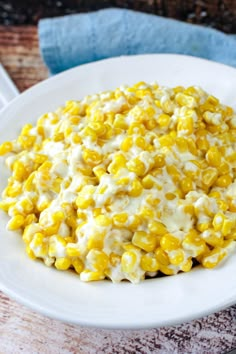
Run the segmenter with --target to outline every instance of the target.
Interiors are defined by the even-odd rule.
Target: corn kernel
[[[143,231],[136,231],[133,236],[132,241],[133,244],[138,247],[146,251],[146,252],[150,252],[154,250],[156,248],[157,242],[157,238],[153,235],[147,233]]]
[[[111,225],[112,224],[112,220],[109,216],[105,215],[98,215],[95,219],[96,224],[102,227],[106,227]]]
[[[207,153],[206,154],[206,159],[210,166],[215,167],[219,167],[219,166],[221,162],[221,155],[217,147],[210,147]]]
[[[55,265],[55,267],[59,270],[66,270],[70,268],[71,264],[71,263],[70,259],[63,257],[59,258],[57,258],[54,265]]]
[[[4,155],[12,151],[13,150],[13,146],[11,142],[4,142],[4,143],[0,145],[0,156]]]
[[[170,263],[169,258],[165,251],[161,248],[160,247],[155,250],[155,254],[158,262],[162,265],[164,266],[168,266]]]
[[[136,179],[132,181],[130,188],[128,192],[128,195],[132,197],[136,197],[140,196],[143,190],[143,187],[141,183],[138,179]]]
[[[178,249],[173,251],[168,254],[169,258],[171,264],[176,265],[180,265],[184,260],[184,253],[182,249]]]
[[[18,214],[18,215],[13,216],[10,220],[7,225],[8,230],[16,230],[20,228],[24,225],[25,220],[24,216]]]
[[[120,226],[124,226],[127,222],[128,218],[128,214],[124,212],[123,213],[115,214],[113,217],[113,221],[114,225],[119,227]]]
[[[218,178],[215,183],[216,186],[224,188],[224,187],[228,187],[232,182],[232,177],[229,175],[225,175],[218,177]]]
[[[137,261],[137,257],[135,252],[133,251],[127,251],[123,253],[121,259],[121,265],[122,271],[126,273],[130,273],[134,271],[136,266]]]
[[[104,273],[99,271],[91,271],[87,269],[85,269],[80,273],[80,277],[81,281],[86,281],[84,282],[93,281],[103,280],[105,277]]]
[[[68,257],[78,257],[80,256],[80,252],[77,248],[73,247],[67,247],[66,249],[66,253]]]
[[[154,221],[150,221],[148,225],[148,230],[152,233],[159,236],[162,236],[167,233],[167,230],[164,224],[160,222],[153,220]]]
[[[72,265],[73,267],[76,272],[76,273],[81,274],[81,273],[84,269],[84,265],[82,261],[79,259],[74,259],[76,260],[72,260]]]
[[[146,254],[141,257],[141,263],[140,261],[141,268],[145,271],[150,272],[154,272],[158,271],[160,266],[158,262],[156,257],[151,254]]]
[[[166,234],[162,236],[160,242],[161,248],[165,251],[170,251],[178,249],[180,245],[180,240],[173,236],[174,235],[168,234]]]

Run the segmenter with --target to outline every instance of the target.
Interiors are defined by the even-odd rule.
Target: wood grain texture
[[[222,354],[227,352],[236,347],[236,306],[230,308],[217,314],[208,316],[202,319],[174,327],[167,327],[158,329],[134,331],[91,329],[81,327],[62,323],[42,316],[31,311],[11,300],[0,292],[0,353],[9,354],[19,353],[70,354],[78,353],[105,354],[122,354],[128,353],[132,354],[141,353],[146,354],[150,353],[165,354]]]
[[[223,354],[236,347],[236,305],[230,308],[202,319],[174,327],[170,327],[141,331],[113,331],[97,329],[89,329],[67,324],[47,318],[30,310],[10,299],[4,294],[0,292],[0,354],[16,354],[20,353],[33,354],[88,354],[134,354],[138,353],[147,354],[151,353],[164,354]],[[0,27],[0,60],[5,66],[18,87],[22,91],[47,77],[47,71],[39,55],[37,32],[36,27]]]
[[[48,77],[48,72],[41,59],[38,45],[37,26],[12,27],[0,26],[0,61],[4,66],[20,91],[23,91],[46,78]]]

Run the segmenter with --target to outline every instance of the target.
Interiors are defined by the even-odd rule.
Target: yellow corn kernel
[[[230,170],[229,164],[225,162],[223,162],[217,167],[219,168],[217,168],[220,175],[224,175],[229,174]]]
[[[113,124],[114,127],[117,128],[126,129],[128,128],[128,124],[127,124],[125,119],[126,119],[124,115],[122,114],[116,114],[115,117]]]
[[[228,187],[232,182],[232,177],[229,175],[225,175],[218,177],[218,178],[215,183],[216,186],[224,188],[224,187]]]
[[[187,152],[188,150],[188,143],[186,138],[182,137],[177,137],[175,141],[176,144],[180,152]]]
[[[144,139],[142,136],[138,136],[135,140],[135,144],[143,150],[145,150],[147,144],[146,143],[145,137]]]
[[[130,182],[130,178],[128,177],[121,177],[123,178],[119,178],[116,183],[118,185],[123,185],[124,186],[129,184]]]
[[[184,253],[182,249],[178,249],[173,251],[168,254],[169,258],[171,264],[176,265],[180,265],[184,260]]]
[[[218,199],[222,198],[221,197],[221,195],[219,191],[210,191],[210,194],[209,192],[208,197]]]
[[[160,154],[158,154],[154,156],[154,160],[155,164],[153,165],[157,168],[160,168],[165,166],[165,159],[164,155]]]
[[[151,189],[154,185],[153,177],[149,174],[145,176],[142,180],[142,184],[145,189]]]
[[[198,231],[203,232],[209,229],[211,225],[210,222],[206,222],[202,223],[197,223],[196,228]]]
[[[75,273],[81,274],[81,273],[84,269],[84,265],[82,261],[81,260],[77,258],[77,259],[72,260],[72,265],[74,269],[77,272]]]
[[[174,139],[169,135],[164,135],[160,137],[158,138],[160,139],[158,139],[161,146],[164,147],[171,147],[174,143]]]
[[[173,193],[169,193],[171,192],[165,194],[165,198],[170,201],[170,200],[174,200],[176,197],[177,196]]]
[[[94,205],[94,201],[91,196],[84,197],[79,196],[76,200],[76,204],[77,208],[83,209],[87,209],[89,207]]]
[[[145,174],[146,170],[145,165],[142,161],[137,158],[133,158],[127,163],[127,167],[129,171],[136,173],[137,176],[143,176]]]
[[[95,219],[96,224],[100,226],[105,227],[110,226],[112,224],[112,220],[111,217],[110,217],[106,215],[98,215]]]
[[[86,269],[84,269],[80,274],[80,280],[85,282],[94,281],[103,280],[105,277],[104,273],[100,271],[93,271]]]
[[[169,126],[170,120],[170,116],[167,114],[160,114],[158,118],[157,117],[157,121],[160,126],[160,127],[164,128]]]
[[[109,257],[103,251],[96,249],[91,249],[88,254],[87,253],[86,259],[89,263],[93,269],[93,270],[102,272],[108,267],[109,261]]]
[[[155,208],[160,202],[161,200],[158,198],[153,197],[152,193],[151,195],[150,193],[148,196],[147,194],[146,203],[147,203],[151,206]]]
[[[192,258],[188,258],[186,262],[180,266],[180,269],[184,272],[189,272],[191,270],[193,263],[191,259]]]
[[[209,143],[205,136],[199,136],[196,141],[197,147],[200,150],[205,152],[206,151],[209,149]]]
[[[5,189],[6,195],[13,198],[19,195],[22,191],[22,185],[19,183],[14,183],[14,185],[11,185],[9,186]]]
[[[84,149],[82,155],[83,159],[87,165],[92,166],[94,166],[100,164],[102,160],[102,156],[96,151],[88,149]]]
[[[79,250],[77,248],[73,247],[66,247],[66,253],[68,257],[79,257],[81,255]]]
[[[107,169],[108,171],[109,172],[113,174],[117,174],[119,171],[121,169],[125,167],[126,167],[126,157],[121,154],[119,154],[115,156],[113,161],[110,164]]]
[[[201,259],[201,264],[206,268],[211,268],[209,269],[216,267],[220,262],[226,255],[227,254],[226,251],[221,248],[217,247],[216,247]]]
[[[134,271],[136,266],[137,260],[137,256],[135,252],[131,250],[123,253],[121,259],[121,265],[122,271],[126,273],[130,273]]]
[[[111,265],[114,267],[115,267],[121,263],[121,256],[113,252],[111,252],[109,256],[109,260]]]
[[[161,248],[165,251],[170,251],[178,249],[180,245],[180,240],[175,237],[172,235],[168,233],[161,237],[160,244]]]
[[[124,226],[127,223],[128,219],[128,214],[124,212],[118,214],[115,214],[113,217],[113,221],[114,225],[120,227],[120,226]]]
[[[157,260],[156,256],[152,255],[154,254],[149,254],[147,253],[141,257],[141,260],[140,265],[143,270],[149,272],[155,272],[159,270],[160,266]]]
[[[31,224],[36,223],[38,220],[35,214],[31,213],[33,214],[28,214],[25,219],[25,226],[27,226]]]
[[[193,253],[194,257],[198,256],[205,252],[206,248],[206,246],[205,241],[201,239],[201,238],[196,230],[190,230],[190,231],[185,237],[182,243],[182,246],[184,250],[190,251]]]
[[[179,182],[180,178],[180,174],[177,168],[175,167],[177,166],[172,165],[168,165],[167,164],[166,169],[168,173],[172,178],[174,182]]]
[[[136,231],[133,236],[132,241],[133,244],[138,247],[146,251],[147,252],[152,252],[156,247],[157,243],[157,239],[154,235],[146,233],[145,231]]]
[[[13,144],[10,142],[4,142],[4,143],[0,145],[0,156],[4,155],[11,152],[13,149]]]
[[[27,177],[28,177],[27,175],[26,168],[23,163],[19,160],[18,160],[14,162],[13,167],[13,176],[16,180],[21,181],[22,181]]]
[[[225,218],[224,214],[220,213],[216,213],[214,217],[212,223],[215,231],[220,231],[222,228]]]
[[[224,241],[222,236],[217,236],[215,232],[212,230],[213,231],[206,236],[204,236],[204,241],[209,245],[213,247],[219,247],[223,246]]]
[[[192,134],[194,129],[194,125],[193,118],[189,117],[185,117],[178,120],[177,129],[178,132],[183,132],[185,136],[186,135],[190,135]]]
[[[235,226],[235,220],[230,220],[225,218],[223,222],[222,228],[221,231],[222,235],[225,236],[231,233],[232,230]]]
[[[138,180],[140,179],[134,179],[131,184],[130,188],[128,192],[128,195],[132,197],[136,197],[140,196],[143,190],[143,187],[140,181]]]
[[[125,138],[124,139],[122,142],[120,147],[122,151],[127,152],[129,151],[133,144],[133,138],[129,136]]]
[[[100,232],[96,232],[96,233],[90,235],[87,244],[87,248],[88,250],[95,249],[102,249],[104,244],[105,233]]]
[[[9,208],[13,206],[15,203],[15,202],[3,200],[4,201],[0,201],[0,209],[1,209],[6,212],[8,212]]]
[[[137,215],[132,215],[129,219],[129,226],[128,224],[127,228],[132,231],[136,231],[138,227],[139,226],[140,226],[142,222],[139,216]]]
[[[138,134],[139,135],[143,136],[145,133],[145,126],[142,124],[134,122],[135,123],[131,123],[127,131],[128,135]]]
[[[216,200],[218,208],[223,211],[227,211],[229,206],[228,203],[227,203],[223,200],[219,199],[217,200]]]
[[[188,138],[187,140],[188,148],[189,152],[194,155],[197,156],[198,154],[198,152],[197,147],[195,142],[192,138]]]
[[[202,172],[202,181],[203,185],[204,185],[209,188],[210,187],[214,184],[217,179],[218,173],[216,169],[212,168],[208,168]]]
[[[26,199],[21,200],[20,204],[24,212],[24,213],[28,214],[32,212],[34,208],[34,206],[33,202],[29,199],[25,198]]]
[[[213,167],[219,167],[219,166],[221,162],[221,155],[217,147],[213,146],[215,147],[210,147],[206,154],[206,159],[209,165]]]
[[[40,233],[42,232],[38,232],[36,233],[35,233],[32,240],[33,240],[33,243],[35,247],[41,246],[43,244],[44,234]]]
[[[168,266],[170,263],[169,258],[165,251],[161,248],[159,247],[155,250],[155,254],[158,262],[163,265],[166,266]]]
[[[35,136],[30,136],[20,135],[17,140],[17,141],[21,146],[24,149],[28,149],[32,148],[35,142],[36,138]]]
[[[60,270],[66,270],[70,268],[71,264],[71,260],[69,258],[61,257],[62,258],[57,258],[54,264],[57,269]]]
[[[60,211],[58,211],[52,214],[52,219],[54,223],[58,223],[63,221],[65,217],[65,216],[64,212]]]
[[[29,192],[34,190],[34,186],[35,172],[33,172],[33,174],[32,172],[24,183],[24,190],[28,192]]]
[[[105,168],[98,166],[97,166],[93,168],[93,171],[96,177],[100,180],[103,175],[107,173],[106,172]]]
[[[173,275],[174,273],[173,269],[172,269],[165,265],[160,264],[160,270],[163,274],[168,275]]]
[[[152,119],[147,119],[149,120],[145,122],[145,125],[147,129],[152,130],[157,126],[157,124],[156,120],[151,118]]]
[[[150,232],[151,233],[156,234],[154,235],[162,236],[167,233],[167,230],[164,224],[160,222],[153,220],[148,223],[148,229]]]
[[[219,100],[215,97],[211,95],[209,97],[208,95],[206,102],[212,105],[217,106],[219,104]]]
[[[24,225],[25,220],[24,216],[23,216],[19,214],[14,216],[9,220],[9,221],[7,225],[7,229],[10,230],[16,230],[20,228]]]
[[[33,251],[28,244],[26,247],[26,252],[29,258],[32,258],[30,259],[35,260],[36,258],[36,257]]]
[[[236,212],[236,200],[230,200],[229,205],[229,211],[232,212]],[[0,203],[0,207],[1,209],[1,205]]]
[[[185,206],[184,207],[184,211],[186,214],[190,214],[190,215],[194,216],[194,209],[193,205],[187,205]]]
[[[192,108],[196,107],[196,102],[195,98],[189,95],[184,94],[180,92],[176,94],[175,99],[177,103],[181,106],[185,106],[189,108]]]

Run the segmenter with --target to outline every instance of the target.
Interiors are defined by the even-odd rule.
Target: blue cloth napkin
[[[161,17],[123,9],[106,9],[90,13],[71,15],[63,17],[41,20],[39,24],[39,35],[41,52],[44,60],[49,69],[52,74],[58,73],[66,69],[85,63],[111,57],[123,55],[151,53],[176,53],[190,55],[209,59],[230,65],[236,67],[236,36],[230,36],[216,30],[195,25],[188,24],[178,21]]]

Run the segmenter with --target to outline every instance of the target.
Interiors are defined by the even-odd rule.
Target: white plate
[[[27,258],[24,252],[24,246],[19,234],[5,231],[8,218],[5,214],[1,213],[0,218],[0,289],[13,298],[31,308],[48,316],[72,323],[88,326],[111,328],[147,328],[175,324],[194,319],[219,310],[235,303],[236,299],[236,254],[232,256],[219,267],[213,270],[209,270],[198,268],[186,274],[180,274],[176,276],[153,279],[144,281],[137,285],[126,282],[116,284],[106,281],[87,283],[80,282],[79,278],[74,273],[57,271],[52,268],[48,268],[40,262],[34,262]],[[79,99],[88,94],[114,88],[122,84],[131,84],[143,80],[150,82],[156,80],[161,84],[172,86],[177,85],[200,85],[205,89],[219,98],[225,103],[236,107],[236,70],[223,65],[191,57],[175,55],[144,55],[115,58],[81,66],[63,73],[39,84],[22,94],[0,113],[0,141],[16,137],[21,126],[27,122],[35,122],[39,115],[56,108],[67,99]],[[5,186],[7,174],[1,159],[0,169],[1,173],[0,190]]]

